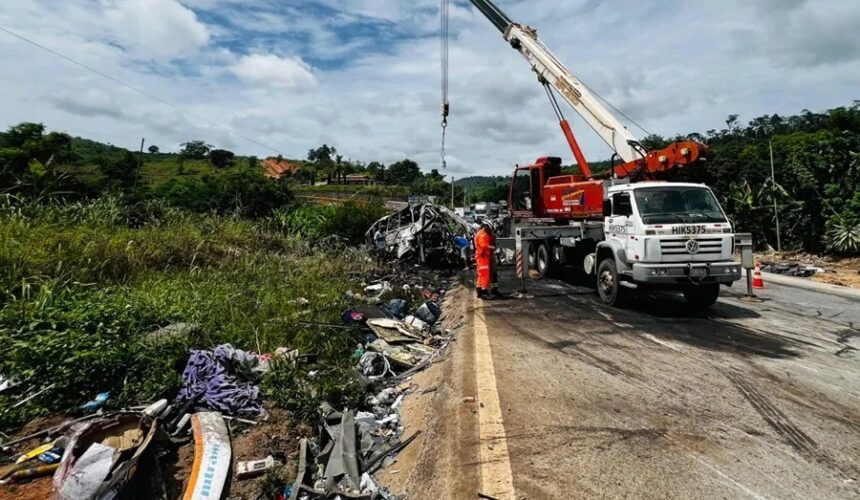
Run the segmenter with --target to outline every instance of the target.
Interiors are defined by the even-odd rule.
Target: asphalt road
[[[494,495],[499,498],[697,498],[733,498],[826,499],[860,497],[860,307],[860,301],[773,284],[759,294],[767,301],[749,305],[729,291],[707,314],[689,309],[680,295],[664,294],[639,297],[632,309],[623,310],[602,306],[591,289],[551,280],[530,283],[531,298],[476,303],[476,341],[475,369],[481,404],[476,413],[493,426],[491,437],[480,432],[482,474],[495,477],[510,473],[513,491],[504,492],[504,477]],[[487,368],[480,358],[482,335],[489,339],[491,388],[481,387]],[[453,493],[454,497],[475,498],[475,491]],[[515,283],[503,281],[503,291],[513,292]],[[496,391],[498,403],[483,394]]]

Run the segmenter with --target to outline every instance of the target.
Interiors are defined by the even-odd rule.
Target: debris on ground
[[[761,271],[776,274],[798,277],[810,277],[816,274],[826,272],[823,268],[815,266],[807,266],[796,262],[784,263],[778,263],[771,261],[760,261],[760,267]]]
[[[176,400],[180,405],[198,401],[212,409],[230,415],[259,415],[262,411],[262,398],[257,383],[261,374],[267,370],[269,364],[259,356],[236,349],[228,343],[217,347],[211,351],[196,350],[192,352],[183,374],[183,385]]]
[[[380,499],[398,498],[379,485],[373,474],[395,462],[397,454],[411,443],[420,432],[407,433],[399,415],[405,399],[420,389],[410,382],[412,375],[431,365],[454,339],[454,334],[442,326],[441,300],[458,279],[453,271],[434,271],[417,264],[411,266],[400,263],[393,269],[379,271],[344,298],[351,304],[341,315],[343,324],[318,326],[349,329],[357,340],[349,362],[368,396],[358,407],[336,408],[323,399],[319,401],[317,430],[293,419],[285,410],[266,404],[259,386],[275,359],[284,360],[313,379],[320,368],[316,356],[290,347],[280,347],[270,355],[243,351],[228,344],[190,351],[181,376],[181,387],[176,395],[128,408],[117,408],[109,392],[96,393],[89,402],[72,407],[70,419],[37,419],[12,439],[1,435],[0,484],[16,485],[14,490],[0,489],[0,494],[31,490],[33,498],[83,499],[122,498],[129,492],[147,498],[219,498],[224,492],[243,498],[319,500],[325,498]],[[146,342],[168,342],[174,336],[196,331],[198,325],[177,322],[148,334]],[[423,215],[437,217],[426,228],[441,231],[440,211],[426,209]],[[6,389],[14,384],[5,376],[0,381]],[[231,479],[231,463],[236,465]]]
[[[192,471],[192,475],[186,488],[184,498],[198,499],[209,498],[221,498],[230,473],[231,459],[231,447],[230,434],[223,418],[219,412],[204,412],[193,415],[192,420],[193,433],[195,445],[194,465]]]
[[[461,248],[456,241],[470,241],[474,235],[474,228],[470,223],[444,206],[429,204],[412,204],[407,207],[391,215],[378,220],[366,233],[367,242],[373,246],[375,233],[380,230],[384,237],[388,254],[400,261],[414,261],[424,264],[440,266],[462,263]]]
[[[103,406],[104,406],[110,397],[110,392],[104,392],[96,395],[93,400],[90,401],[79,407],[84,414],[92,413],[96,411]]]
[[[239,462],[236,468],[237,474],[237,478],[241,480],[259,476],[281,464],[272,456],[271,455],[261,460],[247,461]]]
[[[762,272],[809,278],[815,281],[848,287],[860,288],[860,257],[842,257],[791,252],[773,252],[768,254],[761,255],[759,260]]]
[[[1,374],[0,375],[0,393],[12,388],[17,384],[11,379]]]
[[[145,337],[145,341],[152,344],[164,344],[181,338],[186,337],[199,331],[200,325],[182,322],[177,322],[158,329],[149,333]]]
[[[141,471],[154,462],[151,447],[158,429],[156,421],[137,414],[125,414],[92,419],[74,426],[53,479],[54,490],[58,500],[73,500],[122,496],[123,492],[132,489],[139,491],[150,487],[149,481],[151,477]]]

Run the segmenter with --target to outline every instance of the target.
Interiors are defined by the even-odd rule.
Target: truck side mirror
[[[612,204],[611,200],[607,199],[603,201],[603,215],[604,217],[608,217],[612,215]]]

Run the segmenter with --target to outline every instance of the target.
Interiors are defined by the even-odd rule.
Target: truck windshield
[[[727,221],[717,201],[709,189],[698,187],[665,186],[667,187],[642,188],[634,190],[635,200],[640,214],[645,224],[696,223],[723,223]]]

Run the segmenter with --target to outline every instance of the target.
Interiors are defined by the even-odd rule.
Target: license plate
[[[702,225],[689,225],[685,226],[674,226],[672,229],[672,234],[679,235],[690,235],[703,234],[707,233],[706,226]]]
[[[690,271],[690,277],[696,278],[700,278],[708,276],[707,275],[707,269],[705,268],[691,268]]]

